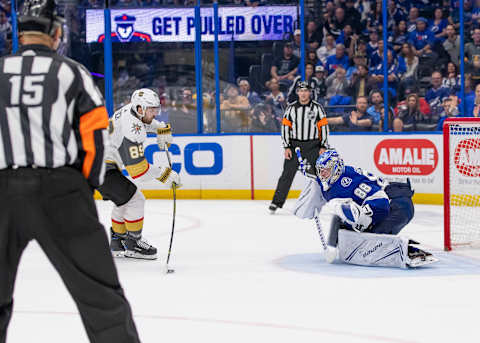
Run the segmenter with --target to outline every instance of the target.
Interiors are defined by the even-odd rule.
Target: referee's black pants
[[[292,158],[289,160],[285,159],[284,162],[283,171],[279,179],[272,202],[274,204],[281,208],[285,202],[292,183],[299,166],[295,150],[296,147],[300,147],[302,158],[307,161],[312,166],[311,173],[315,175],[315,163],[319,156],[319,152],[321,147],[321,143],[319,140],[305,141],[305,142],[293,140],[291,141],[292,151]]]
[[[0,170],[0,343],[6,342],[7,327],[11,318],[13,306],[13,292],[17,269],[21,255],[30,240],[36,239],[60,275],[74,300],[78,308],[90,341],[97,343],[137,343],[139,340],[129,304],[120,285],[109,247],[106,233],[99,221],[91,190],[81,173],[75,169],[66,167],[56,169],[26,168]],[[33,290],[37,285],[31,284]],[[55,327],[52,323],[52,333]]]

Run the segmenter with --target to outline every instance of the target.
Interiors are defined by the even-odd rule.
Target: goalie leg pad
[[[315,209],[320,213],[322,208],[326,203],[326,201],[323,197],[320,186],[317,181],[309,178],[307,178],[305,187],[302,191],[295,205],[293,212],[296,216],[302,219],[312,219],[315,215]]]
[[[380,266],[406,268],[408,260],[408,239],[402,237],[391,235],[367,233],[363,233],[347,230],[340,230],[338,236],[338,241],[339,259],[345,263],[366,266]]]

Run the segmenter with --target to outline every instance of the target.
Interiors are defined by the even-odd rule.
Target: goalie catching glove
[[[340,203],[336,206],[336,213],[342,220],[345,223],[352,227],[355,231],[359,232],[363,232],[369,229],[372,222],[372,216],[373,212],[368,204],[361,206],[352,201]]]
[[[181,187],[181,183],[179,174],[171,169],[170,167],[165,167],[167,168],[161,168],[162,170],[162,174],[156,179],[165,184],[168,188],[172,188],[174,183],[176,188],[177,188]]]
[[[160,149],[161,150],[165,150],[165,148],[170,146],[172,142],[173,138],[172,137],[172,132],[170,124],[163,124],[166,126],[157,128],[157,143]]]

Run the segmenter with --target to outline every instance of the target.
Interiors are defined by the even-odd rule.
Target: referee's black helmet
[[[296,87],[296,91],[301,90],[299,89],[304,89],[311,90],[311,88],[307,81],[302,81],[298,83]]]
[[[18,28],[19,32],[40,32],[51,36],[55,33],[56,29],[64,23],[64,18],[59,15],[57,11],[57,5],[55,0],[25,0],[21,6],[17,14],[18,18]]]

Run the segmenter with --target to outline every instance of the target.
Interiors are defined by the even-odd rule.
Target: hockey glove
[[[160,149],[161,150],[165,150],[166,145],[168,148],[171,144],[173,139],[172,136],[172,132],[170,124],[166,124],[166,126],[157,129],[157,143]]]
[[[176,187],[177,188],[181,187],[181,183],[179,174],[174,171],[171,168],[167,167],[165,168],[164,168],[161,175],[157,180],[158,180],[164,184],[169,188],[171,188],[174,183]]]
[[[361,206],[352,201],[345,203],[339,203],[336,208],[336,214],[341,218],[343,222],[347,224],[354,230],[358,232],[363,232],[369,229],[372,222],[372,217],[371,217],[373,213],[369,205]]]

